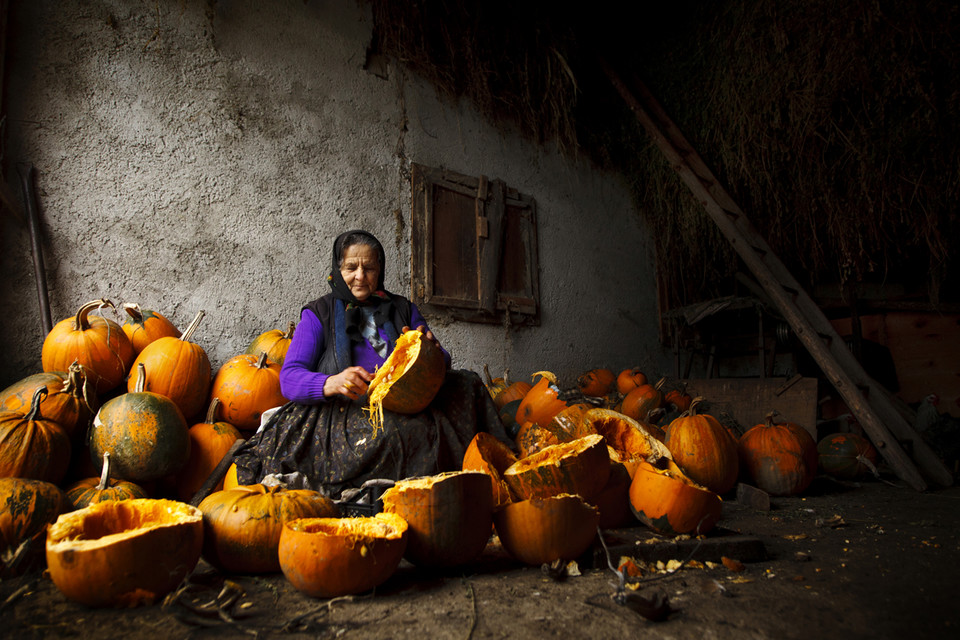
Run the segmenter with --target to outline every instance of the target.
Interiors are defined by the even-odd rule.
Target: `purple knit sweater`
[[[324,384],[329,375],[315,370],[325,349],[324,329],[318,317],[310,310],[304,309],[301,314],[300,324],[296,328],[279,376],[283,396],[291,401],[303,404],[316,404],[325,401]],[[353,342],[351,348],[354,366],[361,366],[372,374],[384,361],[365,339],[361,342]],[[428,329],[427,323],[415,305],[411,303],[411,327],[415,328],[422,325]],[[449,368],[451,361],[450,354],[444,349],[444,356]],[[386,341],[387,335],[379,328],[380,336]]]

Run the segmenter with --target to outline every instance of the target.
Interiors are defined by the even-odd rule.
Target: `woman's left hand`
[[[419,325],[416,330],[422,332],[426,338],[432,342],[438,347],[440,347],[440,343],[434,335],[431,330],[424,330],[427,328],[423,325]],[[411,330],[409,326],[404,326],[401,331],[405,333]]]

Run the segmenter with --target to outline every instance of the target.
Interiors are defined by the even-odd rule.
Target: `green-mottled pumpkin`
[[[18,575],[31,566],[36,559],[43,557],[43,543],[48,525],[56,521],[57,517],[67,508],[66,500],[62,492],[56,485],[44,481],[21,478],[0,478],[0,556],[16,558],[17,553],[25,553],[31,557],[22,559],[17,567],[0,564],[0,577]],[[21,549],[21,545],[32,546],[32,549]]]
[[[738,445],[738,456],[742,471],[759,488],[774,496],[786,496],[799,494],[809,486],[817,472],[817,444],[804,428],[794,423],[787,422],[783,423],[774,422],[775,412],[766,416],[766,422],[752,427],[741,436]]]
[[[74,361],[66,372],[47,372],[30,375],[13,384],[0,393],[0,410],[19,411],[25,414],[30,412],[33,394],[41,386],[45,386],[48,392],[41,402],[41,412],[44,417],[57,423],[71,437],[78,432],[84,433],[99,404],[94,387],[89,381],[81,365]]]
[[[105,452],[110,452],[115,476],[138,483],[154,481],[172,475],[182,468],[189,456],[190,442],[186,420],[177,405],[167,397],[156,393],[139,390],[118,396],[104,403],[94,420],[89,439],[90,454],[96,465]],[[138,374],[141,381],[146,377]]]

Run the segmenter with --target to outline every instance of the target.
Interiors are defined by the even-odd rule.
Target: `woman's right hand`
[[[324,394],[327,398],[337,395],[341,395],[353,400],[358,398],[367,392],[369,382],[373,380],[375,375],[358,366],[351,366],[339,373],[328,377],[324,384]]]

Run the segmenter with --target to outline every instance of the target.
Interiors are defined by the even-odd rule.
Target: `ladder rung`
[[[734,220],[740,218],[740,214],[736,212],[724,208],[723,211],[728,217]]]
[[[755,253],[762,257],[766,255],[767,251],[764,249],[759,247],[753,246],[751,246],[751,247]]]

